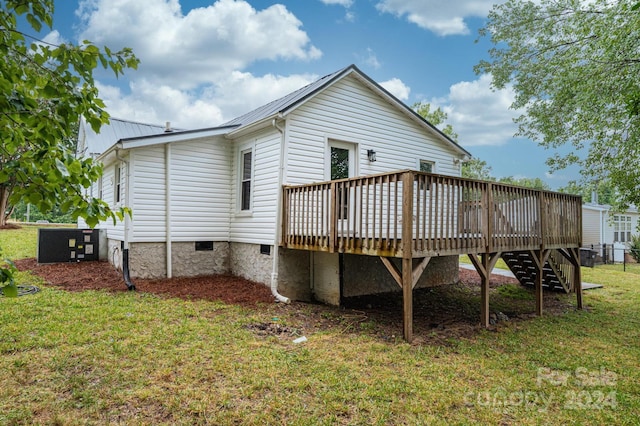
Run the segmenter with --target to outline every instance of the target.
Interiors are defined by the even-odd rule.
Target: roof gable
[[[346,77],[352,75],[369,88],[383,98],[392,106],[400,110],[423,127],[462,155],[471,156],[471,154],[409,107],[361,71],[354,64],[343,69],[327,75],[312,83],[285,96],[247,113],[224,124],[223,126],[239,126],[232,132],[240,132],[246,128],[278,115],[285,116],[325,89]]]

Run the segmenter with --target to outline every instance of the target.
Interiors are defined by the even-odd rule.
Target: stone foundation
[[[307,301],[311,300],[311,294],[309,280],[310,273],[309,264],[309,252],[279,248],[278,292],[283,295],[293,300],[302,300]],[[261,245],[241,243],[230,243],[230,273],[270,287],[273,268],[273,246],[269,246],[269,254],[264,254],[260,252]]]
[[[172,251],[172,276],[177,277],[183,277],[203,275],[225,274],[230,272],[229,264],[230,260],[230,244],[227,242],[213,242],[213,250],[195,250],[195,242],[174,242],[171,247]]]
[[[339,254],[279,248],[278,292],[292,300],[307,301],[315,300],[332,305],[339,305],[342,298],[397,291],[401,290],[378,257],[344,254],[340,265]],[[270,287],[273,262],[273,246],[269,246],[269,254],[260,253],[261,246],[256,244],[214,242],[212,250],[195,250],[195,242],[172,243],[172,276],[177,277],[222,274],[229,273]],[[129,254],[131,278],[166,278],[166,243],[131,243]],[[432,257],[415,288],[451,284],[458,280],[458,256]],[[118,270],[122,270],[122,258],[121,241],[108,239],[108,259]],[[391,259],[398,267],[402,259]],[[421,259],[414,259],[415,266]],[[340,277],[342,269],[342,284]]]

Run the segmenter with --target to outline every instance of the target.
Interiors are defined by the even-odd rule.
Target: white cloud
[[[517,128],[513,120],[520,113],[509,108],[514,100],[514,94],[510,88],[498,91],[494,91],[491,87],[491,77],[485,74],[475,81],[457,83],[451,86],[448,94],[445,98],[433,99],[429,102],[435,107],[440,107],[448,116],[448,121],[459,136],[459,141],[464,147],[486,145],[502,145],[512,140]]]
[[[382,66],[378,59],[376,54],[375,53],[371,48],[367,48],[366,53],[363,57],[360,58],[361,61],[369,66],[374,69],[378,69]]]
[[[282,5],[276,4],[258,11],[245,0],[212,0],[210,6],[192,9],[185,15],[182,11],[181,2],[187,4],[185,0],[82,0],[77,13],[82,23],[79,39],[89,39],[98,45],[106,45],[115,50],[125,46],[131,47],[141,62],[137,70],[127,70],[128,85],[118,87],[105,83],[99,85],[100,92],[110,114],[115,117],[160,124],[170,120],[174,127],[191,129],[216,126],[310,83],[318,77],[309,75],[272,75],[256,76],[243,71],[255,62],[267,60],[277,61],[288,60],[308,61],[317,59],[323,54],[312,45],[308,36],[302,29],[302,22]]]
[[[45,36],[42,40],[43,42],[51,45],[58,46],[64,43],[67,43],[68,41],[64,39],[64,38],[57,30],[53,30]]]
[[[460,34],[464,35],[469,34],[469,29],[463,19],[469,17],[485,17],[493,5],[503,1],[485,0],[459,0],[453,1],[431,0],[380,0],[376,6],[380,11],[402,17],[424,29],[431,31],[438,35],[443,36]]]
[[[99,89],[103,99],[108,106],[109,113],[114,117],[149,123],[161,124],[170,120],[173,127],[187,129],[213,127],[247,112],[293,91],[317,79],[317,76],[295,75],[287,77],[268,75],[261,77],[255,77],[248,73],[233,72],[217,84],[204,87],[196,91],[181,90],[165,85],[158,85],[146,79],[139,80],[130,84],[130,93],[126,93],[114,86],[99,85]]]
[[[351,7],[353,4],[354,0],[321,0],[322,3],[329,5],[340,5],[346,7]]]
[[[183,16],[179,0],[83,0],[78,11],[84,26],[80,39],[89,39],[99,45],[104,44],[114,48],[131,47],[141,62],[135,78],[143,77],[184,89],[192,89],[203,83],[214,83],[234,70],[242,69],[259,60],[311,60],[321,58],[322,52],[312,45],[308,36],[301,28],[303,24],[282,5],[276,4],[262,10],[256,10],[247,1],[219,0],[209,6],[193,9]]]
[[[379,83],[380,85],[392,94],[399,99],[403,101],[407,101],[409,97],[410,92],[410,88],[403,83],[400,79],[396,78],[392,78],[392,79]]]

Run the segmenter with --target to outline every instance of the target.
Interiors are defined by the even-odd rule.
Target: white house
[[[613,212],[611,206],[592,203],[585,203],[582,207],[582,224],[583,246],[587,248],[592,248],[602,255],[606,256],[608,260],[622,261],[624,250],[629,248],[629,243],[631,236],[637,234],[640,216],[636,207],[631,207],[626,211],[622,213]]]
[[[98,135],[82,126],[78,149],[104,163],[104,174],[91,191],[114,207],[127,206],[133,210],[133,216],[115,225],[108,221],[100,225],[106,232],[109,260],[117,266],[122,265],[122,249],[128,249],[131,277],[164,277],[230,273],[272,286],[275,294],[300,299],[316,298],[331,303],[339,303],[340,297],[398,289],[378,258],[283,249],[280,245],[283,185],[302,184],[406,169],[426,171],[451,176],[460,176],[462,162],[471,155],[354,66],[352,65],[220,126],[193,130],[179,130],[115,120]],[[419,286],[454,282],[457,278],[457,256],[443,256],[430,262]]]

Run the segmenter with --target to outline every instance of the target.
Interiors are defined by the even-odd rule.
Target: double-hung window
[[[241,188],[240,201],[240,210],[247,211],[251,209],[252,174],[252,149],[241,151],[241,159],[240,163],[241,173],[241,180],[240,184]]]
[[[628,242],[631,238],[631,233],[632,227],[631,216],[623,215],[614,215],[614,242]]]

